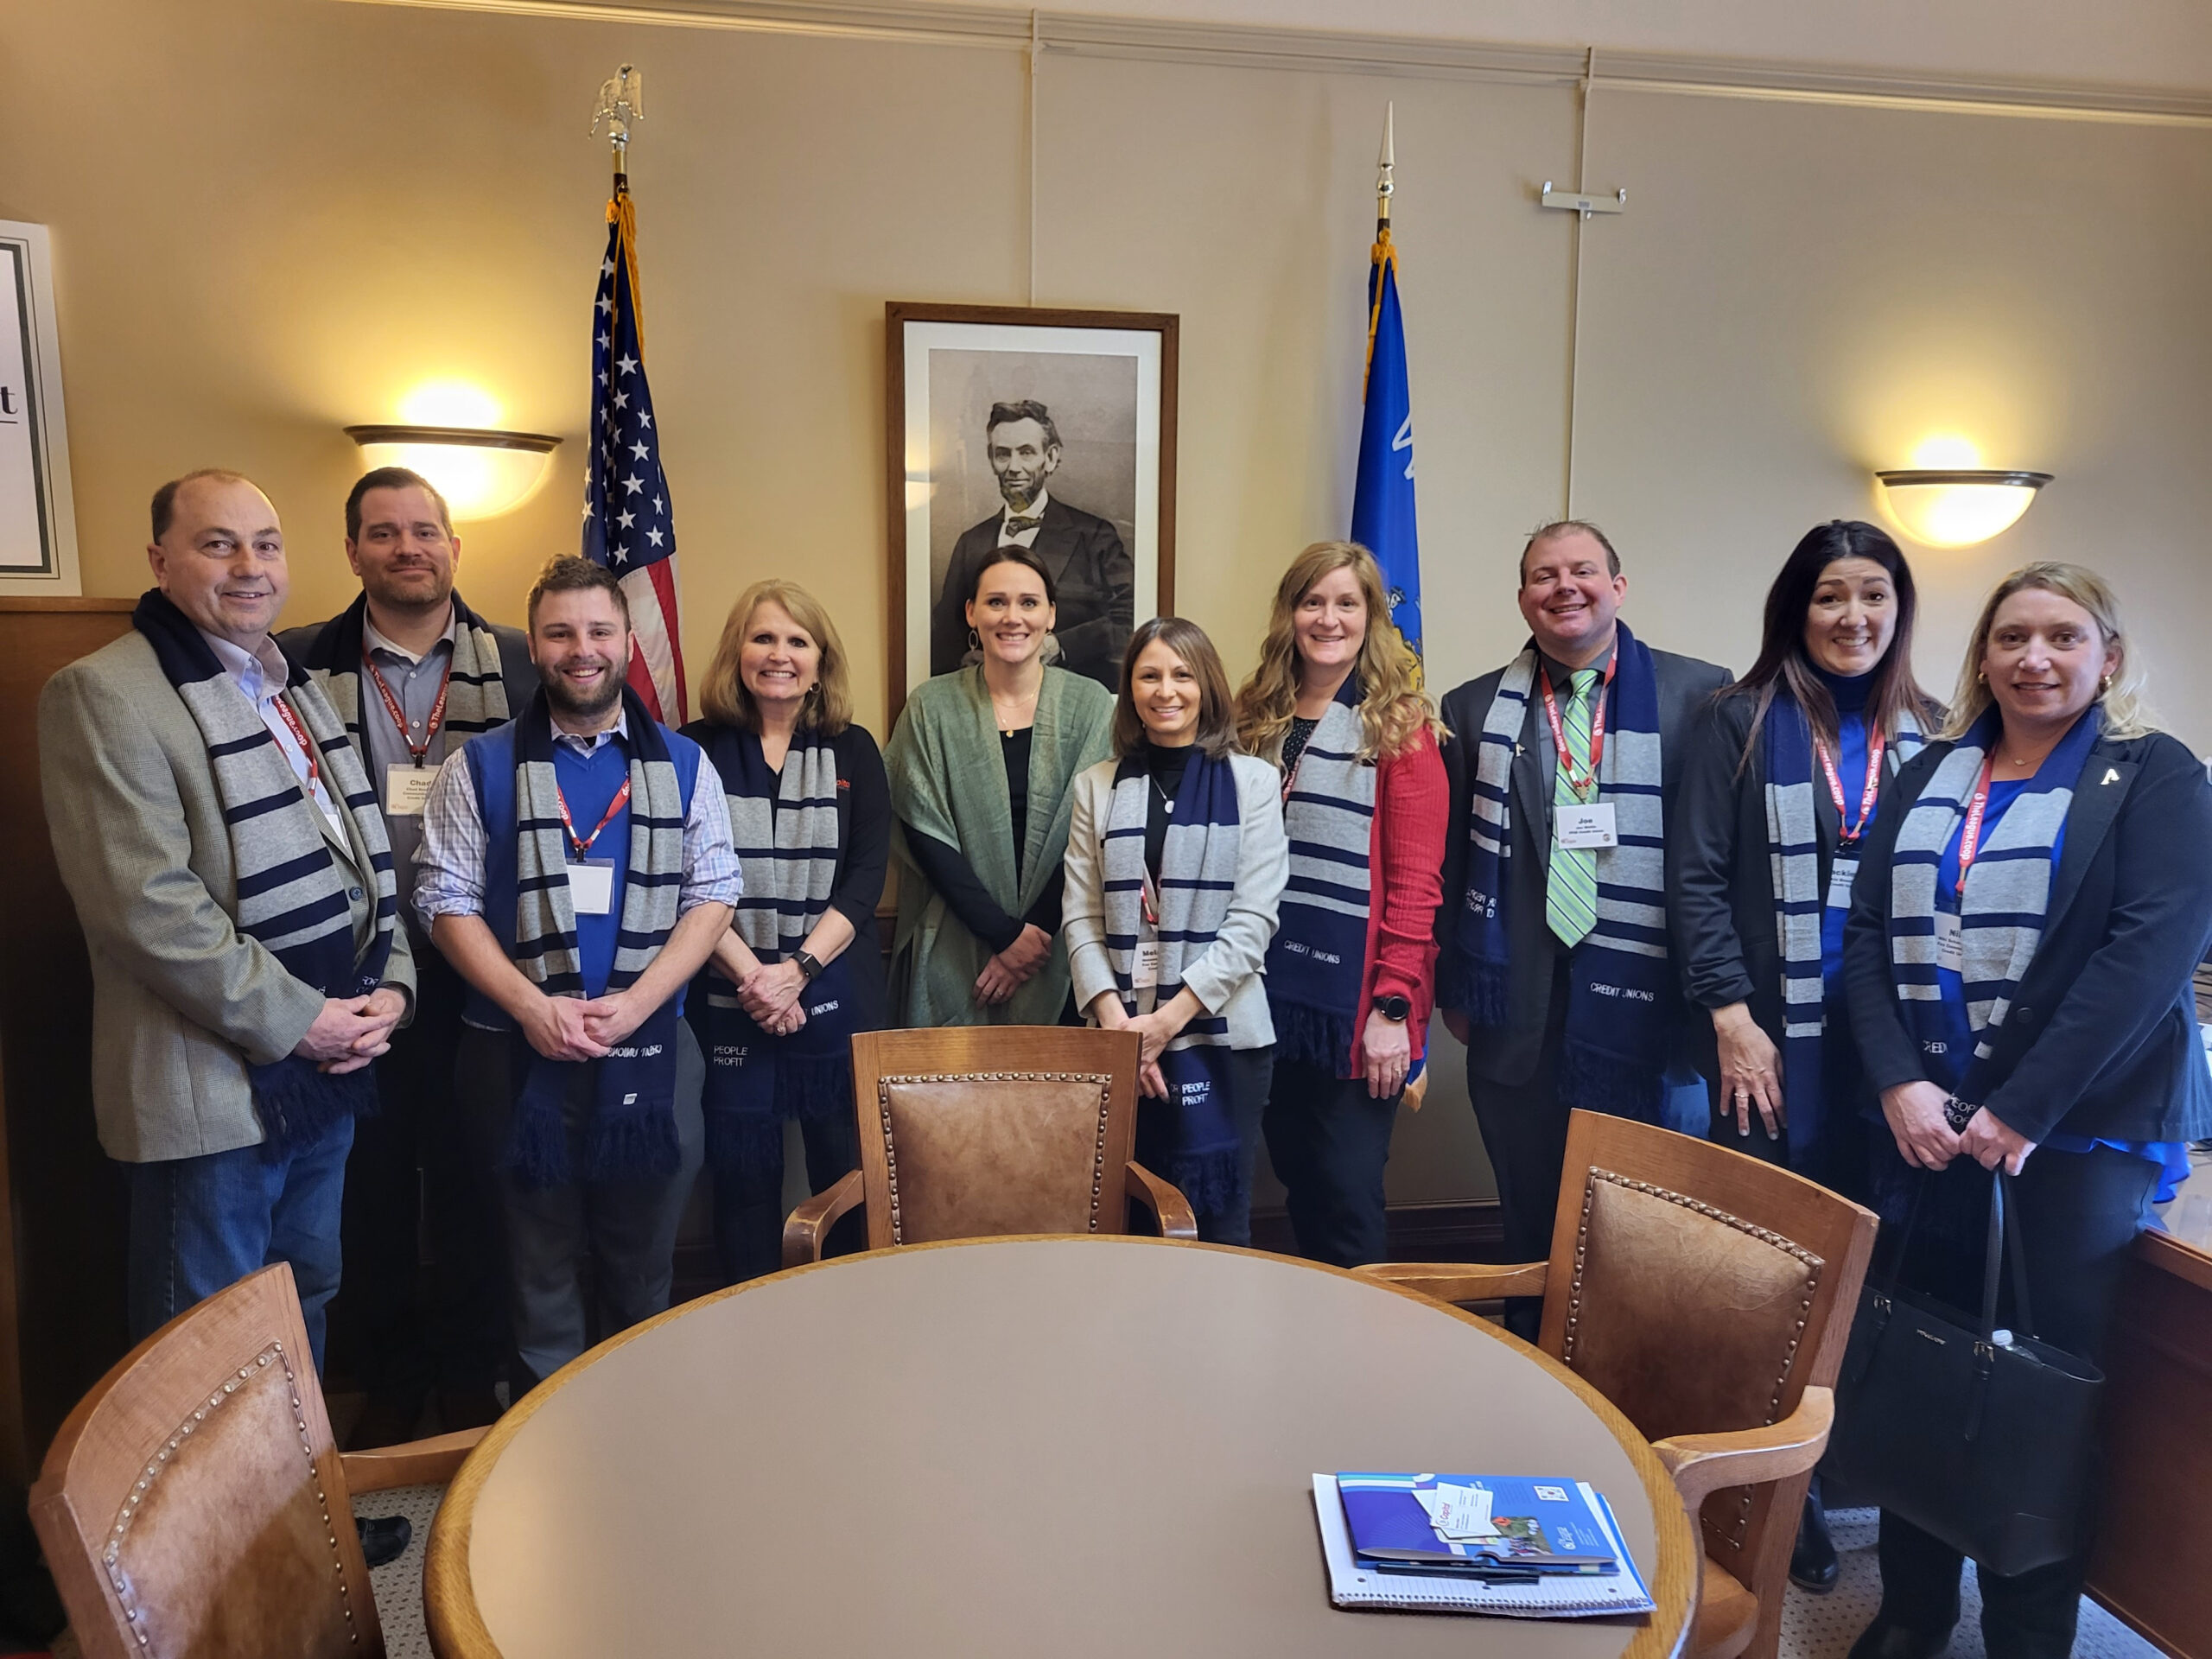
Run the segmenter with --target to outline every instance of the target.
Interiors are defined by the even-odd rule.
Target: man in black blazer
[[[1442,700],[1442,717],[1452,734],[1443,747],[1452,792],[1440,931],[1440,1004],[1447,1027],[1468,1048],[1469,1090],[1497,1182],[1510,1260],[1535,1262],[1548,1255],[1570,1107],[1556,1089],[1567,1001],[1569,947],[1554,934],[1547,916],[1555,774],[1560,764],[1540,692],[1530,696],[1513,760],[1507,917],[1510,969],[1504,1023],[1477,1029],[1444,996],[1464,983],[1456,931],[1467,893],[1468,842],[1475,755],[1504,667],[1461,685]],[[1536,531],[1522,555],[1517,600],[1539,655],[1538,668],[1564,695],[1574,669],[1605,669],[1615,649],[1618,611],[1629,587],[1614,549],[1596,525],[1563,520]],[[1654,649],[1660,736],[1662,810],[1675,791],[1680,752],[1696,709],[1732,677],[1725,668]],[[1510,1323],[1533,1330],[1534,1305],[1524,1299],[1509,1312]]]
[[[1006,505],[1001,511],[963,532],[957,540],[932,613],[930,672],[936,676],[960,667],[969,646],[965,607],[978,576],[998,547],[1025,546],[1037,556],[1054,582],[1059,666],[1093,677],[1110,690],[1118,690],[1121,658],[1134,625],[1134,563],[1113,524],[1052,497],[1046,482],[1060,464],[1064,446],[1046,406],[1033,399],[994,404],[987,423],[987,454]]]
[[[372,471],[356,483],[346,505],[346,553],[363,593],[336,617],[280,634],[280,645],[321,683],[340,715],[376,792],[392,850],[401,916],[416,950],[420,978],[416,1017],[378,1067],[381,1113],[360,1122],[345,1174],[341,1306],[361,1340],[360,1372],[370,1399],[348,1441],[361,1447],[410,1439],[433,1388],[447,1432],[491,1421],[499,1408],[493,1389],[506,1344],[496,1202],[485,1183],[486,1160],[461,1145],[453,1090],[464,988],[422,929],[412,904],[423,798],[442,761],[475,732],[505,721],[528,702],[538,683],[524,633],[475,617],[454,588],[461,549],[442,496],[421,475],[395,467]],[[434,1262],[430,1306],[418,1294],[418,1228],[427,1205]]]

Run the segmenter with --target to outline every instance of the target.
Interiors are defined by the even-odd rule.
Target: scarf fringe
[[[668,1178],[677,1174],[682,1166],[682,1151],[671,1101],[648,1102],[642,1109],[613,1113],[602,1103],[594,1115],[587,1135],[586,1179],[594,1181]]]
[[[1510,976],[1506,963],[1477,959],[1467,963],[1460,1003],[1472,1025],[1490,1027],[1503,1027],[1507,1021]]]
[[[1353,1017],[1340,1011],[1319,1008],[1302,1004],[1278,1002],[1272,1008],[1276,1041],[1276,1058],[1322,1069],[1338,1078],[1348,1076],[1354,1039]]]
[[[250,1067],[249,1078],[253,1101],[264,1131],[263,1154],[272,1159],[319,1144],[340,1121],[374,1116],[378,1103],[372,1066],[338,1076],[318,1071],[310,1061],[289,1056],[273,1064]]]
[[[562,1071],[546,1072],[557,1064],[533,1057],[529,1062],[531,1070],[516,1099],[507,1143],[500,1160],[500,1168],[512,1175],[518,1185],[526,1192],[540,1192],[569,1185],[572,1178],[563,1103]]]
[[[706,1120],[706,1154],[709,1165],[716,1174],[733,1174],[759,1170],[783,1149],[784,1123],[780,1119],[753,1112],[726,1110],[709,1113]]]
[[[1560,1095],[1571,1105],[1648,1123],[1659,1122],[1663,1095],[1660,1072],[1636,1061],[1577,1041],[1570,1033],[1563,1046],[1559,1068]]]
[[[821,1121],[852,1110],[852,1070],[849,1054],[825,1058],[806,1058],[785,1054],[778,1056],[773,1112],[778,1120]]]
[[[1241,1149],[1233,1147],[1212,1152],[1171,1156],[1166,1161],[1166,1177],[1178,1188],[1198,1215],[1217,1215],[1231,1211],[1249,1197],[1249,1184],[1245,1179]]]

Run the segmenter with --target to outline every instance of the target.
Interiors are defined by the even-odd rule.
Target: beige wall
[[[882,302],[888,298],[1021,303],[1031,298],[1025,63],[1015,52],[283,0],[84,0],[10,12],[0,28],[0,215],[51,226],[86,592],[127,594],[143,585],[144,498],[158,480],[195,464],[240,466],[270,489],[291,534],[297,622],[348,598],[337,518],[356,458],[342,425],[386,419],[420,380],[464,376],[500,397],[508,425],[566,435],[553,483],[519,512],[465,530],[464,588],[480,608],[510,617],[537,563],[575,546],[588,293],[603,237],[604,150],[582,132],[594,88],[625,57],[645,67],[652,106],[634,149],[650,357],[683,549],[687,652],[700,664],[734,594],[764,573],[798,573],[830,599],[859,660],[863,716],[883,709]],[[1616,531],[1633,572],[1630,616],[1656,641],[1744,665],[1763,588],[1789,542],[1817,518],[1872,512],[1867,474],[1932,428],[1963,428],[1997,461],[2059,474],[2022,526],[1984,549],[1917,559],[1931,601],[1919,661],[1931,684],[1948,685],[1964,619],[1993,575],[2026,556],[2086,556],[2120,581],[2175,729],[2205,746],[2212,671],[2183,634],[2212,596],[2200,547],[2212,339],[2202,301],[2212,134],[2201,130],[1656,94],[1599,87],[1592,108],[1587,184],[1630,188],[1630,211],[1585,231],[1573,502]],[[1541,181],[1576,177],[1577,95],[1565,85],[1278,71],[1048,54],[1038,83],[1036,302],[1176,311],[1183,319],[1178,607],[1214,630],[1234,671],[1251,663],[1264,590],[1297,546],[1342,530],[1349,506],[1376,124],[1394,98],[1433,682],[1446,686],[1502,660],[1521,637],[1509,575],[1518,533],[1566,503],[1575,226],[1533,203]],[[1401,1199],[1462,1197],[1488,1182],[1449,1052],[1431,1106],[1402,1136],[1392,1188]],[[2194,45],[2177,34],[2171,77],[2195,76]]]

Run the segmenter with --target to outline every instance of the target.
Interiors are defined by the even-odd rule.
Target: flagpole
[[[1386,104],[1386,121],[1378,159],[1377,196],[1377,240],[1387,240],[1389,228],[1391,199],[1393,193],[1395,101]]]
[[[626,152],[632,123],[644,118],[641,73],[628,62],[620,65],[617,74],[601,84],[589,131],[596,135],[604,122],[612,146],[613,193],[618,199],[627,194]]]

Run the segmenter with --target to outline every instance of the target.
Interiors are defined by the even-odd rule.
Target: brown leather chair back
[[[1587,1379],[1651,1439],[1764,1427],[1790,1414],[1808,1385],[1832,1386],[1840,1368],[1877,1225],[1872,1212],[1806,1179],[1717,1144],[1621,1119],[1577,1110],[1571,1122],[1539,1344]],[[1804,1478],[1715,1492],[1700,1513],[1706,1554],[1779,1612],[1781,1585],[1806,1487]]]
[[[121,1361],[64,1421],[32,1493],[31,1516],[86,1659],[314,1659],[383,1656],[385,1647],[288,1264],[260,1271],[178,1316]]]
[[[949,1027],[868,1033],[853,1038],[855,1088],[870,1248],[1019,1233],[1122,1233],[1127,1230],[1123,1173],[1134,1140],[1139,1046],[1135,1034],[1073,1027]]]

